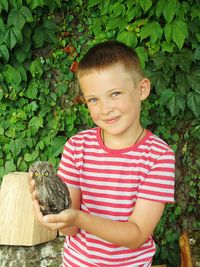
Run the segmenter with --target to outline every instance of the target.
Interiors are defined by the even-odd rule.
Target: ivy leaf
[[[37,86],[34,86],[30,84],[27,90],[26,91],[26,96],[31,99],[32,99],[32,100],[37,98],[38,90]]]
[[[43,127],[43,119],[40,115],[40,117],[36,117],[36,116],[32,118],[29,122],[28,126],[30,129],[31,130],[31,134],[34,135],[37,133],[39,128],[42,127]]]
[[[45,41],[45,33],[42,26],[40,26],[36,28],[33,35],[33,40],[36,48],[39,48],[43,46]]]
[[[31,7],[31,9],[35,9],[36,8],[39,6],[41,6],[41,8],[44,4],[44,0],[26,0],[27,4],[29,4]]]
[[[190,89],[190,85],[188,81],[187,74],[186,76],[185,72],[181,71],[177,71],[175,74],[175,79],[177,90],[178,91],[184,94],[185,95],[187,94]]]
[[[147,11],[151,8],[152,4],[152,0],[139,0],[139,3],[142,8],[144,12],[145,14],[146,12]]]
[[[154,71],[149,73],[151,81],[152,81],[152,85],[155,87],[156,91],[158,94],[159,95],[161,94],[164,89],[168,87],[170,81],[170,77],[169,77],[164,73],[162,72],[164,71]]]
[[[15,158],[20,154],[21,150],[20,142],[16,140],[11,140],[10,145],[10,149],[12,153],[14,158]]]
[[[188,31],[187,24],[182,20],[175,20],[173,23],[173,31],[172,38],[174,42],[175,42],[179,49],[181,49],[183,46],[185,40],[188,36]]]
[[[8,0],[1,0],[0,5],[0,13],[1,15],[1,11],[4,10],[7,12],[8,10]]]
[[[190,92],[187,97],[187,102],[188,106],[197,118],[200,116],[200,94],[199,94],[195,92]]]
[[[156,17],[159,19],[161,15],[162,14],[166,4],[166,1],[164,0],[159,0],[156,4],[155,11]]]
[[[141,42],[144,38],[145,40],[147,37],[151,37],[150,38],[151,43],[155,43],[157,40],[161,38],[163,31],[159,23],[155,21],[154,22],[150,22],[145,25],[141,28],[140,36]]]
[[[24,158],[25,161],[27,162],[31,162],[35,161],[38,157],[39,156],[39,152],[40,151],[36,150],[34,152],[30,154],[31,153],[25,153]]]
[[[30,58],[30,54],[31,42],[30,38],[24,37],[23,41],[21,46],[14,49],[14,53],[17,60],[19,64],[20,64],[26,60],[24,59]]]
[[[50,157],[56,157],[60,155],[62,153],[64,145],[66,141],[66,137],[60,136],[55,137],[52,141],[51,146]]]
[[[33,77],[37,76],[41,77],[43,73],[42,63],[41,63],[40,59],[38,59],[34,60],[32,63],[31,61],[30,67],[30,71]]]
[[[145,66],[145,62],[149,61],[148,60],[148,55],[147,51],[145,51],[144,47],[136,47],[136,48],[135,50],[139,58],[140,58],[141,66],[143,69]]]
[[[93,7],[102,2],[100,1],[102,0],[89,0],[87,6],[89,8]]]
[[[186,103],[184,95],[182,93],[173,91],[172,89],[166,89],[162,91],[160,98],[160,103],[165,106],[170,110],[172,116],[174,116],[178,114],[181,110],[183,112],[185,109]]]
[[[5,79],[9,84],[14,85],[19,85],[21,82],[21,76],[19,72],[13,67],[11,65],[7,64],[7,66],[6,64],[3,70],[3,75]]]
[[[185,40],[188,36],[188,30],[187,25],[184,21],[180,20],[176,20],[169,24],[166,24],[164,28],[164,32],[167,43],[170,43],[172,39],[178,47],[180,49],[182,48]]]
[[[15,46],[17,42],[21,44],[22,40],[22,32],[16,27],[15,26],[8,28],[6,31],[5,37],[5,41],[8,47],[11,49]]]
[[[5,30],[4,22],[3,21],[2,17],[0,17],[0,31],[4,32]]]
[[[117,40],[124,43],[128,46],[133,48],[136,47],[137,43],[137,37],[135,33],[133,32],[128,31],[124,30],[125,31],[120,32],[117,37]]]
[[[6,45],[5,44],[1,44],[0,47],[0,57],[2,57],[7,63],[9,59],[9,52]]]
[[[20,10],[16,9],[12,9],[9,13],[7,22],[8,26],[16,25],[20,28],[18,29],[22,29],[25,23],[25,19],[23,15],[24,14],[21,14]]]
[[[183,49],[178,58],[179,67],[184,71],[187,72],[191,71],[190,70],[191,63],[193,59],[193,52],[188,49]]]
[[[43,25],[40,26],[36,28],[34,33],[33,38],[36,48],[42,47],[44,43],[44,42],[55,43],[56,43],[57,39],[55,33],[59,31],[60,29],[53,21],[47,20],[48,21],[44,21]]]
[[[199,87],[200,81],[200,66],[198,65],[194,67],[191,70],[190,74],[188,75],[187,75],[189,83],[191,87],[196,93],[200,94],[200,85]]]
[[[8,173],[16,171],[16,167],[13,161],[13,159],[9,159],[11,160],[7,160],[5,163],[5,169],[6,173]]]
[[[177,0],[167,0],[166,2],[165,0],[165,5],[163,11],[163,15],[167,23],[170,23],[173,19],[175,15],[176,11]]]

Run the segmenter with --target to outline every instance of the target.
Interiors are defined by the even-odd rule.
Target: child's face
[[[92,118],[95,124],[111,135],[118,135],[129,132],[132,134],[137,130],[140,125],[140,115],[141,101],[145,99],[148,96],[150,88],[146,89],[145,86],[150,87],[148,79],[141,80],[136,86],[131,76],[119,63],[118,65],[99,71],[94,70],[89,73],[79,77],[79,82]]]

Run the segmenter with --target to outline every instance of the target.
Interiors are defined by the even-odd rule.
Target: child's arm
[[[164,208],[165,204],[160,202],[156,202],[148,200],[142,199],[138,199],[135,207],[134,211],[130,217],[128,222],[123,222],[115,221],[100,217],[85,213],[79,210],[74,210],[72,209],[66,210],[57,215],[49,215],[40,219],[45,221],[45,225],[51,229],[56,231],[60,227],[67,227],[73,225],[86,231],[96,236],[119,246],[127,247],[133,249],[140,247],[148,238],[153,232],[162,215]]]

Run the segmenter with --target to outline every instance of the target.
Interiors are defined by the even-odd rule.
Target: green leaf
[[[35,30],[33,36],[33,40],[36,48],[39,48],[43,46],[45,41],[45,37],[46,38],[44,30],[42,26],[38,26]]]
[[[152,4],[152,0],[140,0],[138,1],[144,12],[145,13],[151,8]]]
[[[151,43],[155,43],[156,41],[162,37],[163,31],[159,23],[155,21],[153,22],[149,22],[144,25],[141,29],[140,36],[141,42],[144,38],[145,40],[147,37],[151,37],[150,38]]]
[[[16,25],[20,28],[18,29],[22,29],[25,23],[25,19],[23,15],[20,12],[20,10],[14,9],[12,9],[9,13],[7,22],[8,26]]]
[[[11,159],[5,162],[5,169],[6,173],[10,173],[16,171],[16,167],[13,161],[13,159]]]
[[[23,6],[20,8],[20,12],[23,17],[24,17],[27,22],[32,22],[33,18],[32,14],[30,10],[27,6]]]
[[[32,118],[29,123],[28,126],[31,130],[31,134],[34,135],[35,135],[40,127],[43,127],[43,118],[41,117],[36,117],[36,116]]]
[[[125,31],[120,32],[117,37],[117,40],[124,43],[128,46],[133,48],[136,47],[137,43],[137,37],[135,33],[133,32],[128,31],[124,30]]]
[[[183,112],[185,109],[186,101],[184,95],[179,92],[174,92],[173,90],[169,89],[165,89],[161,94],[160,98],[160,102],[162,105],[166,105],[167,107],[170,111],[172,116],[174,116],[178,114],[181,110]]]
[[[35,161],[38,157],[39,156],[39,152],[40,151],[36,150],[34,152],[30,154],[31,153],[25,153],[24,158],[25,161],[27,162],[31,162]]]
[[[196,65],[195,67],[191,68],[190,74],[188,75],[187,76],[189,83],[191,87],[196,93],[200,94],[200,85],[199,87],[200,83],[200,65]]]
[[[8,11],[8,0],[1,0],[0,5],[1,8],[0,8],[0,11],[1,11],[1,9],[4,10],[7,12]],[[1,13],[1,12],[0,13]]]
[[[10,65],[9,64],[5,65],[5,66],[3,70],[3,75],[5,79],[9,84],[14,85],[19,85],[21,82],[21,76],[19,72],[14,68]]]
[[[26,92],[26,96],[31,99],[32,99],[32,100],[37,98],[38,90],[37,86],[32,86],[32,84],[30,84]]]
[[[100,2],[101,4],[101,0],[89,0],[87,6],[89,8],[93,7],[99,4]]]
[[[26,0],[27,4],[32,8],[30,9],[35,9],[35,8],[44,6],[44,0]]]
[[[167,0],[166,2],[165,0],[165,5],[163,11],[163,15],[167,23],[170,23],[173,19],[175,15],[176,11],[177,0]]]
[[[190,109],[198,119],[199,115],[200,117],[200,94],[199,94],[195,92],[190,92],[187,97],[187,102],[188,106]]]
[[[31,43],[30,39],[25,37],[23,40],[22,45],[14,50],[14,53],[17,60],[20,64],[25,61],[25,59],[29,58],[30,57],[29,53],[30,54]]]
[[[187,74],[186,76],[185,72],[181,71],[177,71],[175,74],[175,81],[177,89],[177,91],[181,92],[182,94],[186,95],[190,89],[190,83],[189,85]]]
[[[14,158],[15,158],[20,154],[21,150],[20,142],[19,142],[16,140],[11,140],[10,145],[10,149],[12,153]]]
[[[33,77],[37,76],[40,77],[41,77],[43,73],[43,69],[42,64],[40,60],[41,59],[37,59],[32,62],[31,63],[30,67],[30,71]]]
[[[2,57],[7,63],[9,59],[9,52],[6,45],[5,44],[1,44],[0,47],[0,57]]]
[[[66,137],[60,136],[58,136],[54,138],[51,144],[50,158],[51,157],[56,157],[60,155],[62,153],[64,145],[66,141]]]
[[[43,24],[44,29],[50,31],[54,33],[59,31],[60,29],[61,28],[57,25],[51,20],[45,20]]]
[[[193,59],[193,52],[191,50],[187,49],[183,49],[178,58],[179,67],[184,71],[189,73],[191,64]]]
[[[188,30],[187,25],[184,21],[180,20],[175,20],[172,25],[173,25],[172,28],[173,26],[173,31],[172,38],[174,42],[175,42],[179,49],[181,49],[183,46],[185,40],[188,36]]]
[[[5,30],[4,22],[1,16],[0,19],[0,31],[4,32]]]
[[[161,15],[162,14],[165,7],[166,1],[164,0],[159,0],[156,4],[155,11],[156,17],[159,19]]]
[[[9,28],[6,31],[5,37],[5,41],[8,47],[11,49],[15,46],[17,42],[21,44],[22,40],[22,34],[21,32],[17,27],[13,26]]]
[[[148,55],[147,51],[145,51],[144,47],[136,47],[135,50],[137,54],[140,59],[140,61],[142,69],[144,69],[145,65],[145,62],[149,61],[148,60]]]

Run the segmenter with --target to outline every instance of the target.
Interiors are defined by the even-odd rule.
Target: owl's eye
[[[39,174],[36,170],[34,173],[35,178],[36,177],[40,176],[39,175]]]
[[[44,176],[47,176],[45,177],[49,176],[49,172],[47,171],[45,171],[44,174]]]

